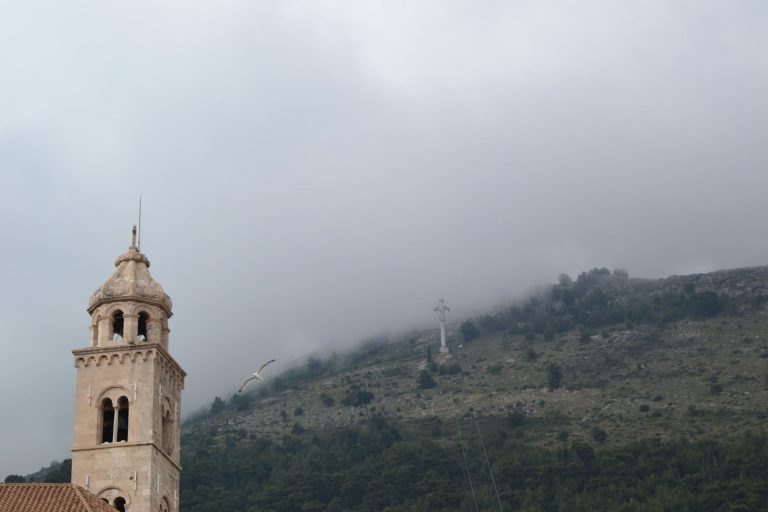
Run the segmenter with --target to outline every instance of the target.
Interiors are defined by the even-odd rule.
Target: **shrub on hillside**
[[[213,401],[210,408],[210,415],[212,416],[218,414],[224,410],[226,406],[226,402],[220,398],[221,397],[216,396]]]
[[[480,336],[480,332],[474,322],[470,320],[466,320],[460,324],[460,331],[465,342],[469,342],[474,339]]]
[[[344,398],[341,399],[341,403],[346,406],[359,406],[364,405],[369,403],[373,400],[374,396],[372,392],[357,388],[348,390]]]
[[[426,369],[421,371],[417,379],[417,383],[420,389],[427,389],[435,387],[436,383],[432,377],[430,372]]]
[[[559,365],[552,363],[547,366],[547,381],[548,389],[552,391],[561,387],[562,371]]]
[[[449,364],[440,365],[437,372],[441,375],[449,375],[458,374],[462,372],[462,367],[458,363],[454,362]]]
[[[688,308],[691,314],[698,316],[707,318],[714,317],[722,311],[723,307],[723,301],[719,295],[712,291],[708,291],[704,292],[699,292],[692,294],[688,302]]]
[[[592,437],[595,441],[599,443],[603,443],[607,438],[607,433],[595,425],[593,428],[592,426],[591,433]]]

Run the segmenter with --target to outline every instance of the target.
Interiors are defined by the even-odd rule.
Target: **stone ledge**
[[[156,350],[168,360],[180,374],[182,378],[186,377],[186,373],[179,364],[169,353],[169,352],[158,343],[152,342],[137,342],[133,344],[128,343],[106,347],[92,347],[72,350],[72,354],[76,357],[80,357],[90,355],[116,353],[120,353],[150,350]]]
[[[114,448],[138,448],[148,446],[154,448],[156,452],[160,454],[177,469],[181,472],[181,466],[171,458],[153,442],[119,442],[115,443],[106,443],[95,446],[85,447],[73,447],[70,452],[84,452],[91,451],[108,450]]]

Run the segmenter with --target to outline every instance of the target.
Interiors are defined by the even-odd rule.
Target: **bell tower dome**
[[[168,348],[168,320],[172,315],[172,303],[170,298],[149,273],[150,261],[136,248],[136,229],[134,225],[132,243],[127,252],[118,257],[115,262],[116,269],[108,280],[91,296],[88,309],[92,319],[91,326],[90,347],[98,347],[119,344],[133,344],[137,342],[148,342],[159,343],[167,352]]]
[[[83,486],[119,510],[133,512],[173,512],[179,510],[180,444],[180,408],[185,372],[169,353],[169,319],[172,315],[172,300],[149,273],[150,260],[136,247],[136,229],[134,225],[131,247],[115,261],[115,269],[110,278],[91,296],[87,310],[91,317],[89,347],[73,351],[77,373],[74,431],[72,453],[72,482]]]

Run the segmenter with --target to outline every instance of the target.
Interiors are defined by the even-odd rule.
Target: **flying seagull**
[[[263,377],[260,374],[265,367],[271,363],[275,362],[275,358],[264,363],[259,367],[257,371],[247,378],[242,384],[238,392],[238,393],[242,393],[242,392],[251,381],[256,380],[263,381]]]

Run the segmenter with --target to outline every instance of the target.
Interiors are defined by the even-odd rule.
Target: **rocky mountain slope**
[[[240,430],[262,436],[280,436],[297,428],[315,430],[354,424],[376,413],[401,421],[419,421],[433,416],[449,418],[469,412],[483,416],[521,415],[545,421],[527,433],[533,443],[555,447],[566,439],[591,441],[596,428],[606,433],[605,444],[625,443],[633,439],[691,437],[726,434],[738,430],[764,428],[768,401],[768,315],[765,305],[768,294],[768,268],[761,267],[655,280],[630,279],[620,272],[593,270],[572,281],[564,278],[543,295],[504,308],[476,320],[481,336],[465,342],[457,324],[449,327],[449,344],[453,352],[446,358],[437,354],[438,330],[414,333],[396,340],[375,340],[354,353],[322,360],[314,359],[242,397],[235,396],[216,414],[190,422],[188,430],[203,428],[221,435]],[[426,368],[436,386],[423,389],[417,379]],[[560,373],[559,382],[551,382],[552,372]],[[433,352],[432,365],[427,362],[427,351]],[[536,326],[545,314],[544,325]],[[566,292],[574,297],[563,300]]]

